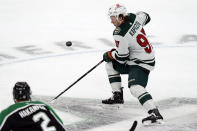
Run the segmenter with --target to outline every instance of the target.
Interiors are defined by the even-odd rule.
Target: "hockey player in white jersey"
[[[151,94],[147,92],[146,87],[148,80],[149,72],[154,69],[155,63],[155,59],[154,50],[152,46],[147,39],[146,34],[143,28],[150,21],[150,17],[147,13],[143,12],[139,12],[135,14],[131,13],[127,13],[126,9],[123,5],[117,4],[112,6],[111,6],[108,13],[112,24],[116,27],[113,33],[114,41],[115,39],[116,48],[106,52],[103,54],[103,58],[106,62],[106,69],[108,76],[109,81],[112,88],[113,96],[108,99],[102,101],[103,104],[123,104],[124,102],[123,95],[123,91],[121,85],[121,74],[128,74],[128,87],[132,95],[138,99],[141,104],[148,112],[149,116],[143,119],[142,118],[142,123],[149,122],[154,123],[163,120],[163,118],[159,112],[158,108],[154,104]]]

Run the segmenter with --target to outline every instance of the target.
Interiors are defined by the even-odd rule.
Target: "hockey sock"
[[[109,81],[112,88],[112,91],[115,92],[120,92],[121,90],[121,78],[119,73],[115,70],[113,68],[112,62],[108,62],[110,63],[106,63],[106,69],[108,76]]]
[[[157,108],[156,107],[154,103],[151,95],[147,92],[145,88],[139,85],[134,85],[130,87],[130,91],[133,96],[137,98],[138,98],[139,101],[144,108],[148,111],[151,109]]]

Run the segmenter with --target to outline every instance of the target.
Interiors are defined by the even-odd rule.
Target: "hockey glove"
[[[116,49],[112,49],[111,51],[108,51],[103,54],[103,60],[106,62],[110,62],[115,59],[112,57],[112,51],[114,51]]]

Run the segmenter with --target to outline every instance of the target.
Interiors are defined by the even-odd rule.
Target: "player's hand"
[[[110,62],[115,59],[112,57],[112,51],[114,51],[116,49],[112,49],[111,51],[108,51],[103,54],[103,60],[106,62]]]

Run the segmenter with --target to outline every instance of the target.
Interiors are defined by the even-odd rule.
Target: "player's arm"
[[[143,25],[145,25],[149,23],[151,19],[148,13],[144,12],[137,12],[136,15],[137,16],[141,18]]]
[[[129,55],[128,44],[126,40],[125,40],[123,36],[118,35],[114,35],[114,37],[116,44],[116,51],[115,49],[112,53],[112,57],[118,62],[122,64],[127,63],[125,62],[129,59]]]

